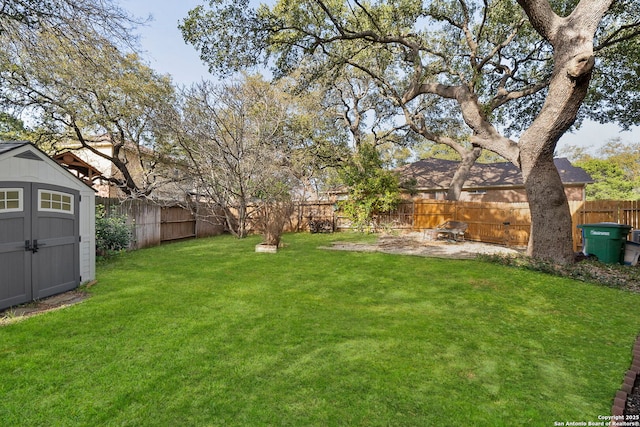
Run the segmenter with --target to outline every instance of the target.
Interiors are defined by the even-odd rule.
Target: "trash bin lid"
[[[581,224],[577,226],[577,228],[590,227],[595,227],[600,228],[598,227],[607,228],[626,228],[631,229],[632,227],[628,225],[624,224],[621,224],[613,222],[600,222],[602,223]]]

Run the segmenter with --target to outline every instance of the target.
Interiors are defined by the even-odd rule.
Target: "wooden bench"
[[[437,226],[435,230],[438,236],[442,234],[450,236],[450,238],[456,241],[460,240],[464,241],[464,235],[468,227],[467,223],[459,221],[453,221],[449,220],[438,226]]]

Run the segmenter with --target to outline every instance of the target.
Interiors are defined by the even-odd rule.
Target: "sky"
[[[195,49],[184,42],[180,31],[177,27],[179,22],[187,15],[188,11],[205,2],[204,0],[120,0],[121,7],[137,17],[144,18],[151,16],[152,21],[138,29],[143,56],[150,67],[163,74],[170,74],[177,85],[188,86],[193,83],[203,80],[216,80],[208,72],[207,68],[201,61]],[[565,134],[561,139],[558,145],[558,149],[571,145],[590,148],[594,150],[613,138],[618,138],[627,143],[640,143],[640,128],[635,128],[629,132],[622,132],[618,126],[613,124],[603,125],[593,122],[585,122],[579,131]],[[254,7],[261,3],[273,4],[273,0],[252,0]]]
[[[119,0],[120,6],[131,13],[135,17],[145,19],[150,16],[152,21],[138,28],[137,33],[140,37],[140,42],[144,58],[150,67],[163,74],[171,74],[174,82],[179,85],[187,85],[204,80],[216,80],[208,71],[208,67],[204,65],[194,47],[185,43],[178,27],[179,22],[185,18],[190,10],[201,4],[208,4],[207,0]],[[251,0],[251,5],[257,7],[260,3],[273,4],[275,0]]]
[[[185,43],[177,24],[187,16],[187,12],[203,2],[196,0],[120,0],[121,7],[129,12],[135,17],[144,19],[151,16],[152,20],[147,24],[138,28],[137,32],[140,36],[140,44],[143,51],[142,54],[150,67],[162,74],[171,74],[175,83],[179,85],[188,85],[211,77],[206,66],[202,63],[195,48]]]

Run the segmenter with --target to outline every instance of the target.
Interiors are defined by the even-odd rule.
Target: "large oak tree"
[[[149,196],[167,180],[155,170],[166,146],[157,132],[160,115],[170,110],[174,95],[170,78],[157,74],[142,62],[135,52],[136,38],[132,31],[140,23],[112,0],[6,0],[0,8],[0,102],[4,124],[29,122],[29,127],[37,129],[37,133],[11,132],[6,137],[24,136],[48,149],[55,150],[80,147],[111,163],[118,172],[107,178],[129,197]],[[97,149],[94,142],[107,140],[114,147],[111,153]]]
[[[338,70],[357,69],[372,76],[405,114],[406,120],[431,139],[445,143],[449,136],[420,105],[437,105],[440,112],[459,119],[472,146],[493,151],[517,166],[522,172],[532,214],[532,222],[528,253],[532,256],[564,263],[573,261],[571,216],[561,180],[553,162],[553,155],[558,140],[575,122],[588,91],[598,52],[603,53],[618,43],[636,40],[639,26],[637,1],[589,0],[561,3],[544,0],[519,0],[517,4],[508,0],[441,0],[435,1],[407,0],[380,1],[360,0],[327,1],[323,0],[280,0],[272,7],[262,6],[257,10],[249,9],[247,1],[210,0],[208,9],[201,6],[192,10],[182,24],[183,36],[200,51],[202,59],[218,72],[227,73],[270,60],[279,76],[301,67],[316,75]]]

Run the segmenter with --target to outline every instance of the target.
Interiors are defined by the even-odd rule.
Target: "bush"
[[[399,178],[392,172],[383,168],[380,155],[373,144],[363,143],[351,159],[344,164],[340,172],[340,176],[344,184],[349,188],[347,199],[339,202],[339,206],[345,215],[351,222],[351,226],[356,230],[370,232],[375,231],[376,227],[374,219],[375,215],[390,212],[397,208],[400,200]]]
[[[96,205],[96,251],[99,256],[106,256],[127,249],[132,241],[132,235],[130,227],[126,222],[127,216],[117,214],[113,211],[107,216],[104,205]]]
[[[286,199],[282,200],[274,200],[267,202],[263,202],[258,209],[257,224],[258,231],[263,235],[263,244],[277,246],[279,246],[282,233],[287,222],[290,221],[290,217],[293,211],[293,203],[289,200]]]

